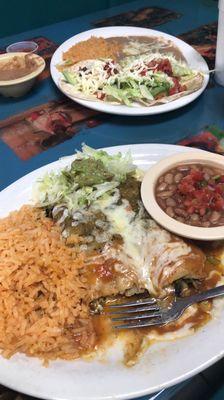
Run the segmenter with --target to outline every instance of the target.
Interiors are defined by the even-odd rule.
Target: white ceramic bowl
[[[43,58],[35,54],[31,54],[30,57],[32,57],[36,60],[37,64],[37,68],[33,72],[26,75],[17,79],[4,81],[1,81],[1,74],[0,77],[0,94],[6,97],[19,97],[25,95],[33,86],[38,75],[44,70],[45,66],[45,62]],[[16,52],[14,53],[7,53],[0,55],[0,64],[2,60],[7,61],[16,56],[23,56],[28,54],[24,52]]]
[[[158,178],[167,171],[181,164],[199,163],[218,168],[223,168],[224,172],[224,156],[214,154],[204,151],[196,151],[194,152],[190,152],[179,154],[165,158],[156,164],[147,171],[143,179],[141,187],[141,194],[143,203],[146,209],[155,221],[168,230],[178,235],[193,239],[204,240],[217,240],[224,239],[224,226],[217,227],[208,227],[210,228],[192,226],[178,221],[166,214],[158,204],[155,197],[155,188]]]

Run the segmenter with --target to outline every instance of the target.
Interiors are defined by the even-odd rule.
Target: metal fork
[[[167,324],[176,320],[183,314],[184,310],[193,304],[224,295],[224,285],[222,285],[203,292],[186,297],[177,297],[176,299],[170,307],[166,308],[159,303],[159,301],[154,298],[144,298],[124,303],[107,305],[105,312],[110,315],[115,329],[129,329],[163,325]]]

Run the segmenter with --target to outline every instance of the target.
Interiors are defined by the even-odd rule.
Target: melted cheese
[[[155,293],[156,289],[159,285],[159,279],[164,267],[169,272],[169,265],[173,268],[178,267],[183,256],[190,254],[191,248],[183,240],[173,241],[170,233],[162,229],[153,221],[149,219],[144,219],[138,216],[131,210],[128,202],[124,200],[121,205],[115,205],[108,202],[99,202],[98,205],[107,218],[110,223],[110,233],[122,235],[123,240],[123,244],[122,248],[116,249],[106,246],[104,251],[106,256],[114,257],[118,259],[124,264],[129,266],[136,275],[138,281],[142,288],[146,289],[151,293]],[[153,284],[152,281],[152,268],[153,270]],[[156,268],[152,267],[156,264]]]

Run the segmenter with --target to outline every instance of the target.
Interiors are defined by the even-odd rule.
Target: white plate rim
[[[204,81],[202,87],[197,91],[166,104],[152,106],[150,107],[128,107],[124,105],[112,105],[107,103],[90,101],[76,98],[66,93],[59,85],[59,78],[60,74],[55,66],[61,61],[61,54],[74,44],[82,40],[87,40],[91,35],[107,37],[118,35],[125,36],[130,35],[134,35],[138,36],[142,35],[151,36],[161,36],[171,40],[182,50],[188,61],[192,60],[191,56],[195,59],[196,65],[200,66],[200,70],[204,72],[208,72],[209,68],[205,60],[194,48],[175,36],[159,31],[145,28],[121,26],[112,26],[110,27],[98,28],[85,31],[75,35],[68,39],[60,45],[53,55],[50,64],[50,70],[52,78],[58,88],[63,94],[79,104],[97,111],[120,115],[138,116],[158,114],[171,111],[182,107],[190,103],[200,96],[207,86],[209,79],[209,73],[204,74]],[[189,59],[188,54],[191,55]]]
[[[129,399],[150,394],[179,383],[195,375],[219,360],[224,354],[224,347],[223,345],[219,352],[218,352],[196,367],[183,374],[173,378],[156,386],[152,386],[143,390],[136,390],[128,393],[116,394],[112,396],[80,396],[76,397],[76,400],[96,400]],[[118,151],[124,152],[131,150],[134,157],[138,157],[144,160],[144,153],[147,157],[148,152],[155,157],[155,155],[161,151],[167,153],[173,153],[186,152],[186,148],[182,146],[159,144],[150,144],[144,143],[142,144],[136,144],[116,146],[108,147],[103,149],[113,154]],[[72,160],[74,156],[68,156],[52,163],[46,165],[31,172],[18,180],[0,192],[0,200],[3,196],[7,200],[9,193],[13,191],[14,188],[23,190],[23,186],[27,186],[28,182],[37,175],[40,176],[48,170],[54,169],[55,167],[60,168],[67,164]],[[56,400],[67,399],[71,400],[75,399],[50,394],[35,388],[32,390],[32,383],[30,388],[24,390],[24,384],[20,382],[11,382],[11,377],[7,381],[1,377],[0,380],[2,384],[11,388],[35,397],[48,399],[50,400],[54,399]],[[0,376],[5,363],[9,365],[11,361],[0,358]],[[8,208],[14,209],[12,203]],[[195,150],[189,147],[188,151],[193,151]],[[2,210],[0,210],[0,213],[2,217]],[[182,338],[177,341],[183,340]],[[29,360],[33,359],[25,358]]]

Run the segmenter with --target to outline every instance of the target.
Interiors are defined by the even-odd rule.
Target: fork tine
[[[115,322],[122,321],[129,321],[134,320],[147,319],[157,317],[161,317],[161,312],[153,312],[151,313],[146,313],[134,315],[130,315],[121,317],[111,318],[111,320]]]
[[[152,326],[163,325],[163,322],[161,318],[158,317],[153,320],[145,321],[147,322],[143,321],[136,322],[132,324],[130,323],[118,325],[113,325],[113,328],[116,329],[125,329],[142,328]]]
[[[129,307],[136,306],[144,304],[152,305],[156,303],[156,299],[150,298],[146,298],[144,299],[140,299],[133,301],[124,303],[107,305],[107,307],[114,308],[118,308]]]
[[[128,314],[140,312],[145,311],[158,311],[160,310],[159,306],[155,305],[149,305],[147,306],[139,307],[124,308],[126,309],[117,310],[117,308],[114,312],[112,308],[112,311],[108,310],[110,311],[106,312],[110,315],[123,314]]]

